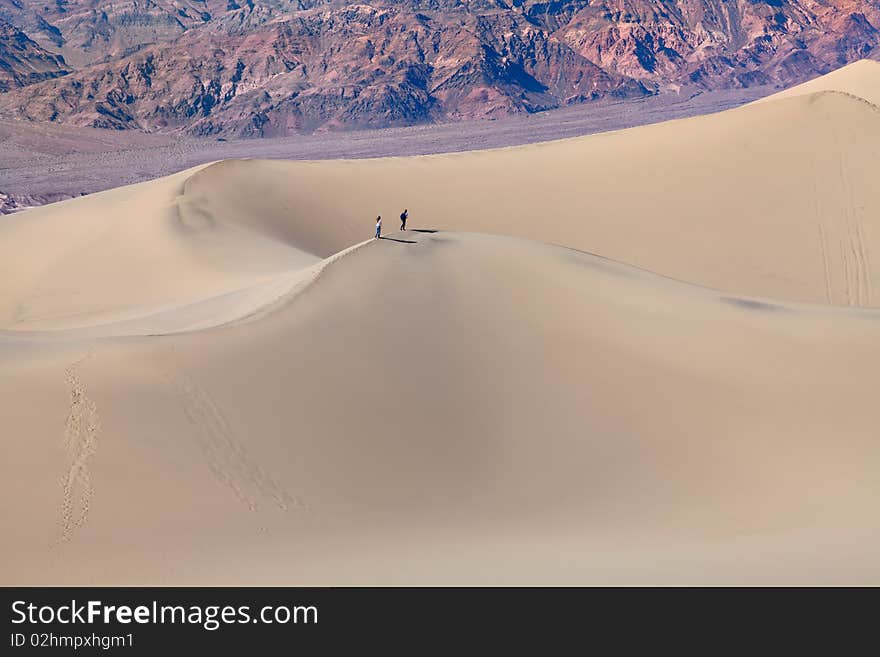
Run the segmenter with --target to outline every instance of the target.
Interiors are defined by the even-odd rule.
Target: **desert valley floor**
[[[313,161],[229,160],[0,217],[0,521],[5,529],[1,584],[880,584],[880,413],[877,402],[880,355],[880,63],[863,61],[778,95],[726,111],[624,130],[508,148],[406,157]],[[370,239],[376,214],[385,217],[385,239]],[[396,216],[407,206],[410,231],[396,231]]]

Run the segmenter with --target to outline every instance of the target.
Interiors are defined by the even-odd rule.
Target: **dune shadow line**
[[[393,241],[397,242],[411,244],[415,244],[419,242],[411,240],[406,240],[394,238],[392,237],[382,236],[378,239]]]

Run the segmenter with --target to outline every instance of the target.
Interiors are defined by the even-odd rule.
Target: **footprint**
[[[87,519],[94,491],[92,485],[89,463],[96,450],[98,435],[100,431],[100,418],[95,403],[88,395],[78,374],[78,367],[91,356],[91,351],[64,370],[70,393],[70,407],[64,429],[64,445],[68,458],[67,471],[60,481],[63,493],[61,513],[61,535],[59,542],[69,542],[75,530],[83,526]]]
[[[833,304],[833,285],[831,275],[831,271],[828,254],[827,240],[824,228],[820,221],[818,224],[820,244],[820,248],[822,256],[824,272],[824,278],[826,299],[829,304]]]
[[[270,476],[248,455],[245,447],[236,438],[228,421],[209,393],[181,373],[166,373],[166,380],[179,394],[182,401],[184,413],[194,429],[193,434],[208,466],[217,481],[232,491],[236,498],[252,511],[257,511],[261,504],[268,502],[282,511],[307,508],[300,500],[290,494]]]

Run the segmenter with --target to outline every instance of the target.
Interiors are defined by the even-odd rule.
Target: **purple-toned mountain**
[[[61,54],[79,70],[62,77],[0,95],[0,110],[22,118],[113,128],[265,136],[318,129],[412,124],[529,112],[608,97],[631,97],[689,86],[712,88],[794,83],[861,58],[880,56],[880,0],[377,0],[367,3],[313,0],[57,0],[51,7],[34,0],[0,0],[0,16],[14,23],[48,51]]]
[[[48,52],[30,39],[22,32],[5,21],[0,20],[0,92],[6,92],[10,90],[67,74],[69,70],[62,57]]]

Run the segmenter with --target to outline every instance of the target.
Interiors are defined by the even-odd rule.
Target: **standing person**
[[[408,216],[408,209],[404,209],[400,216],[401,223],[401,227],[400,230],[402,231],[406,230],[406,223]]]
[[[380,214],[380,216],[377,216],[376,220],[376,224],[375,229],[376,227],[375,237],[376,239],[380,238],[381,234],[382,219]]]

